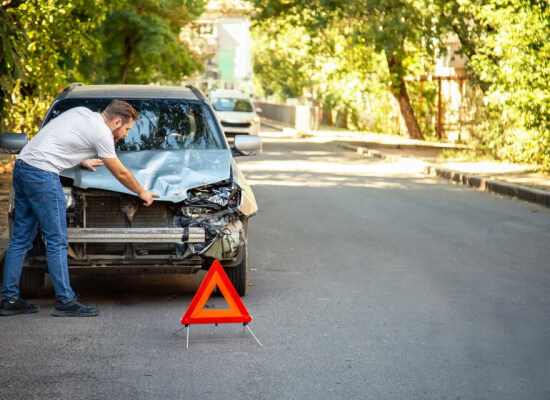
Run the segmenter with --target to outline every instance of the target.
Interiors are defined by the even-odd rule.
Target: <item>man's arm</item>
[[[157,194],[153,194],[148,191],[141,186],[137,181],[131,172],[121,163],[119,159],[115,157],[116,158],[102,158],[103,163],[115,177],[121,183],[130,190],[136,193],[139,198],[143,200],[145,206],[150,206],[153,202],[153,198],[160,196]]]

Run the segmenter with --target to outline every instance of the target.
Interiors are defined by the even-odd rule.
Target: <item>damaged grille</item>
[[[74,208],[68,210],[68,227],[73,229],[74,241],[70,241],[74,247],[74,258],[104,255],[116,255],[129,259],[144,256],[162,255],[180,259],[187,259],[196,255],[221,259],[233,258],[244,240],[242,223],[239,219],[238,204],[241,191],[235,183],[230,185],[210,186],[192,189],[187,194],[186,200],[176,203],[156,201],[149,207],[143,206],[141,200],[134,196],[95,190],[82,191],[77,189],[75,195],[76,200]],[[145,233],[149,234],[156,228],[179,228],[185,234],[181,238],[161,243],[154,243],[147,240],[138,240],[131,244],[132,233],[127,230],[138,229],[151,229]],[[120,228],[126,228],[128,241],[112,232],[120,232]],[[84,228],[79,234],[78,227]],[[117,239],[109,240],[109,236]]]
[[[86,195],[86,217],[85,226],[91,228],[111,228],[128,227],[127,220],[122,210],[121,202],[123,201],[122,196],[93,196]],[[154,202],[150,207],[139,206],[133,218],[133,227],[139,228],[152,227],[173,227],[173,213],[170,213],[167,202]]]

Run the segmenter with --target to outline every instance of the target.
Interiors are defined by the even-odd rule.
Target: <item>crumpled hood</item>
[[[148,150],[150,151],[122,152],[118,154],[120,160],[132,173],[141,185],[151,192],[160,195],[159,200],[178,202],[186,199],[188,190],[196,187],[214,183],[228,179],[230,175],[231,154],[230,150]],[[127,189],[110,173],[106,167],[96,167],[96,173],[77,166],[63,171],[60,175],[74,180],[73,186],[85,189],[94,188],[133,194]]]

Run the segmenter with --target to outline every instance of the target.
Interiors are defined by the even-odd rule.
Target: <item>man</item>
[[[97,316],[100,309],[85,304],[77,298],[70,285],[67,260],[67,247],[66,202],[59,179],[59,172],[79,164],[92,171],[103,164],[127,188],[137,194],[145,206],[150,206],[158,195],[150,193],[140,185],[129,170],[120,162],[115,152],[114,143],[127,136],[138,116],[136,110],[128,103],[115,99],[100,114],[83,107],[76,107],[63,113],[48,123],[22,150],[15,163],[13,174],[15,224],[4,264],[4,279],[0,312],[2,316],[39,312],[39,306],[27,302],[19,296],[19,282],[25,255],[31,248],[39,226],[46,245],[47,264],[57,301],[53,316]],[[97,153],[100,159],[89,159]]]

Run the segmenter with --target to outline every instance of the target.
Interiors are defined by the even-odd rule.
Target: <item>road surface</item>
[[[186,350],[186,334],[179,322],[203,276],[119,276],[73,279],[75,290],[87,301],[102,308],[98,318],[52,318],[53,296],[37,299],[43,309],[39,314],[0,318],[0,399],[501,399],[550,399],[550,214],[547,210],[425,177],[414,163],[391,164],[360,156],[331,144],[304,140],[266,139],[262,156],[238,159],[255,192],[261,211],[249,224],[251,269],[249,294],[243,300],[254,321],[249,325],[265,347],[261,348],[241,325],[192,325],[189,346]],[[224,308],[223,299],[210,299],[209,306]]]

